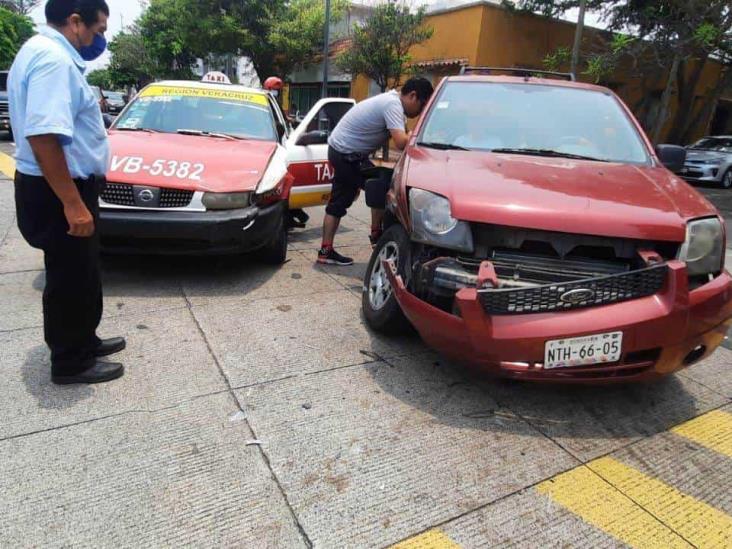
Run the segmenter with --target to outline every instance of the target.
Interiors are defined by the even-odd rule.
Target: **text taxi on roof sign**
[[[274,263],[285,262],[287,250],[287,210],[322,205],[328,201],[331,188],[332,170],[327,161],[327,135],[354,103],[352,99],[329,98],[318,101],[295,130],[291,129],[274,97],[268,91],[231,84],[222,72],[205,74],[202,81],[166,81],[150,84],[127,106],[109,130],[112,158],[107,176],[108,184],[100,198],[100,227],[103,249],[109,253],[202,254],[235,253],[259,250],[264,260]],[[266,87],[277,89],[276,82],[268,78]]]

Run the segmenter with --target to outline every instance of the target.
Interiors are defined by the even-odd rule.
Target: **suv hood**
[[[261,179],[277,146],[277,142],[256,140],[230,140],[222,138],[164,133],[130,132],[111,130],[109,136],[111,151],[110,168],[107,173],[107,179],[114,182],[172,188],[219,192],[253,191]],[[165,168],[159,175],[152,175],[156,161],[162,161]],[[184,161],[190,164],[189,174],[183,178],[185,170],[177,171]],[[175,162],[176,169],[172,175],[164,175],[172,171]]]
[[[614,237],[682,242],[685,238],[686,221],[691,218],[716,214],[715,208],[697,192],[665,168],[518,155],[496,154],[477,151],[445,151],[410,148],[407,161],[407,184],[443,195],[450,199],[452,215],[462,220],[543,230]]]

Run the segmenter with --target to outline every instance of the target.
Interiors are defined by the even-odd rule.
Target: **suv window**
[[[600,91],[546,85],[479,82],[448,82],[429,112],[420,141],[480,150],[505,149],[526,149],[541,150],[625,163],[648,163],[647,150],[638,132],[616,98]]]

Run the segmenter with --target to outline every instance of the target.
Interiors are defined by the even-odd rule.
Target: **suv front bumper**
[[[502,315],[487,315],[474,288],[464,288],[455,295],[456,314],[450,314],[427,303],[408,291],[399,275],[391,267],[387,270],[396,298],[402,310],[427,344],[449,358],[470,364],[496,375],[529,380],[571,383],[606,383],[648,380],[664,376],[709,356],[724,339],[732,316],[732,277],[726,272],[701,287],[689,291],[685,264],[671,260],[663,290],[655,295],[624,302],[589,308],[549,313]],[[543,368],[546,341],[616,331],[623,331],[622,357],[618,363],[550,369]]]

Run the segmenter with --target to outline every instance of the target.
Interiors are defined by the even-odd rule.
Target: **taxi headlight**
[[[207,192],[203,194],[202,201],[203,205],[208,209],[215,210],[222,210],[243,208],[248,207],[251,203],[251,192],[245,192],[223,193]]]
[[[686,240],[679,251],[679,260],[686,262],[688,274],[692,276],[696,275],[715,274],[721,272],[724,258],[724,231],[721,221],[717,218],[708,218],[692,221],[687,224]]]
[[[452,217],[449,200],[444,197],[422,189],[412,188],[409,192],[410,214],[412,226],[412,239],[415,241],[451,249],[468,252],[473,252],[473,241],[470,227],[467,222],[458,220]]]

